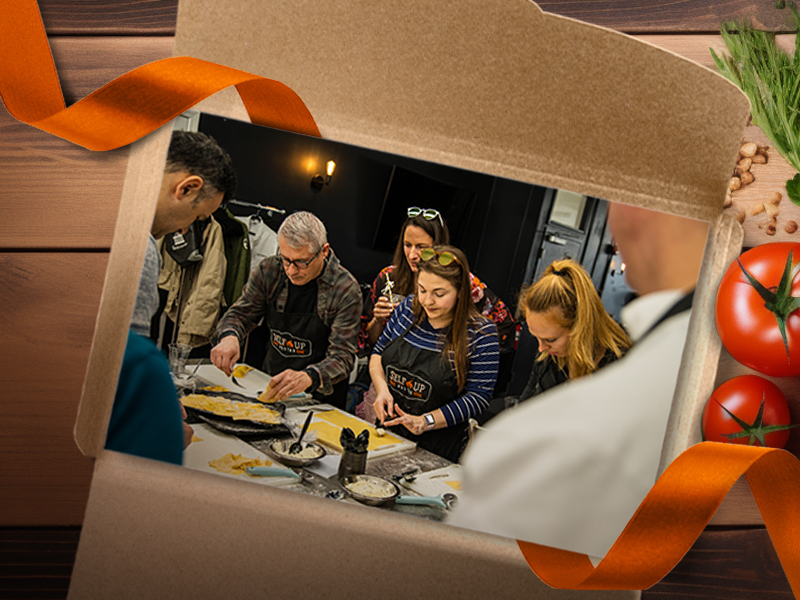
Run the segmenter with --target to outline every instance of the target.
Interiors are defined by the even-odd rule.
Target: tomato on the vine
[[[717,330],[724,346],[735,359],[746,366],[770,376],[792,376],[800,374],[800,280],[795,271],[800,263],[800,243],[778,242],[758,246],[742,254],[738,260],[732,263],[722,278],[717,294],[716,311]]]
[[[754,375],[744,375],[732,379],[724,383],[716,389],[706,403],[702,417],[702,431],[704,440],[779,448],[783,448],[788,440],[790,431],[790,415],[786,398],[775,384],[761,377]]]

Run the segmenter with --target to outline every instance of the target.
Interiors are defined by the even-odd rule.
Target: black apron
[[[269,330],[267,345],[267,351],[262,370],[271,375],[276,375],[287,369],[300,371],[309,366],[320,362],[325,358],[329,343],[330,329],[319,317],[315,301],[312,313],[300,313],[278,312],[275,299],[273,300],[265,322]],[[347,378],[333,385],[333,391],[328,397],[317,391],[313,392],[313,397],[344,410],[347,398],[348,379]]]
[[[404,334],[389,342],[382,355],[382,363],[388,386],[396,405],[409,414],[418,416],[435,410],[447,404],[458,396],[458,388],[455,374],[448,364],[443,363],[441,353],[417,348],[406,342]],[[415,442],[421,447],[453,462],[457,462],[467,440],[468,423],[464,422],[450,427],[425,432],[421,435],[412,434],[407,428],[401,425],[389,428],[392,432]]]

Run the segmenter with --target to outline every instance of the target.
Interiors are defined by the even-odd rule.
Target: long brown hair
[[[442,351],[442,359],[446,364],[451,358],[455,366],[457,383],[460,392],[466,385],[469,366],[468,354],[469,344],[468,325],[485,318],[477,311],[471,297],[471,284],[469,267],[466,256],[460,249],[445,244],[433,247],[437,253],[450,252],[457,259],[446,266],[442,266],[436,256],[428,260],[420,260],[418,273],[426,272],[440,277],[453,285],[457,293],[456,302],[453,309],[453,319],[445,336],[445,342]],[[412,308],[415,323],[419,324],[427,321],[427,314],[418,299],[416,292],[412,302]]]
[[[580,265],[569,259],[552,262],[536,283],[520,291],[518,306],[523,317],[529,312],[540,313],[551,312],[553,322],[570,331],[567,348],[567,358],[553,357],[562,369],[566,365],[571,379],[581,377],[596,370],[595,357],[601,350],[604,354],[609,349],[619,358],[632,344],[624,330],[606,312],[589,276]],[[537,360],[545,360],[550,354],[545,351],[540,354]]]
[[[433,246],[450,244],[449,232],[445,223],[437,218],[432,220],[425,219],[421,214],[414,217],[410,217],[405,220],[401,228],[393,259],[393,268],[391,276],[394,283],[393,293],[404,296],[414,293],[416,285],[415,274],[411,269],[406,258],[404,250],[404,238],[407,228],[412,225],[420,228],[433,239]]]

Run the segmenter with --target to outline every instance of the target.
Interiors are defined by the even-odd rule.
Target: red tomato
[[[702,418],[702,431],[704,441],[708,441],[783,448],[789,438],[790,416],[786,398],[775,384],[761,377],[754,375],[744,375],[732,379],[719,386],[712,394],[705,406]],[[725,434],[736,434],[746,430],[723,407],[742,421],[752,426],[754,430],[760,427],[765,443],[760,442],[756,435],[732,438],[726,437]],[[764,406],[761,423],[758,423],[758,413],[763,400]],[[773,431],[774,426],[784,426],[781,430]]]
[[[716,320],[717,330],[724,346],[736,360],[748,367],[770,376],[794,376],[800,374],[800,312],[792,307],[798,303],[787,296],[800,296],[800,277],[795,277],[792,285],[787,285],[784,303],[786,339],[788,346],[788,355],[779,327],[779,319],[775,312],[771,311],[764,299],[744,274],[738,262],[734,261],[723,276],[718,290],[716,305]],[[740,260],[745,269],[759,282],[773,294],[778,290],[788,257],[792,252],[792,269],[800,262],[800,243],[781,242],[759,245],[741,255]]]

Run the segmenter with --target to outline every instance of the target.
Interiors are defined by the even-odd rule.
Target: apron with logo
[[[300,313],[278,312],[274,299],[265,322],[269,329],[267,351],[262,370],[271,375],[276,375],[287,369],[300,371],[312,364],[321,362],[325,357],[329,343],[330,329],[319,317],[315,305],[312,314]],[[347,400],[348,381],[346,377],[343,381],[333,385],[333,391],[331,395],[326,396],[317,391],[312,394],[315,398],[343,409]]]
[[[418,416],[435,410],[447,404],[458,396],[458,388],[455,374],[448,363],[443,363],[441,352],[416,348],[407,342],[404,334],[389,342],[382,355],[382,363],[388,386],[396,405],[409,414]],[[453,462],[457,462],[463,449],[467,436],[468,424],[464,422],[453,426],[426,432],[421,435],[415,435],[402,425],[391,427],[392,432],[415,442],[421,447]]]

